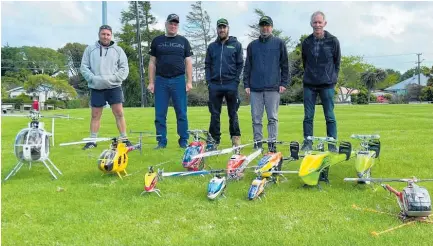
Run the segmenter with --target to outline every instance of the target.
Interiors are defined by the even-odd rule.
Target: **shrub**
[[[431,86],[427,86],[423,88],[421,92],[421,100],[424,101],[433,101],[433,87]]]
[[[392,98],[392,95],[390,94],[384,94],[384,98],[388,100],[389,102]]]
[[[45,105],[49,104],[53,105],[57,108],[62,108],[62,109],[66,108],[66,105],[64,101],[52,99],[48,99],[50,100],[45,101]]]
[[[71,100],[65,101],[66,105],[66,108],[70,109],[74,109],[82,107],[81,106],[81,101],[77,99],[78,100]]]

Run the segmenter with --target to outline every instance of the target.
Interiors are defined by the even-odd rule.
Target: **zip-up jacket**
[[[129,73],[128,61],[125,53],[122,48],[118,46],[112,41],[108,47],[100,45],[98,41],[93,45],[89,45],[84,52],[81,63],[80,72],[88,83],[89,88],[100,90],[105,89],[109,89],[121,86],[123,81],[126,79]]]
[[[302,43],[302,60],[304,68],[304,73],[303,80],[304,86],[311,87],[333,87],[337,82],[340,66],[341,52],[339,42],[337,38],[325,30],[324,38],[319,41],[315,41],[315,38],[313,34],[309,35]]]
[[[244,88],[250,88],[250,90],[258,92],[263,91],[279,91],[280,86],[288,87],[290,83],[289,64],[287,50],[284,41],[277,37],[271,35],[266,38],[260,38],[251,42],[247,48],[247,56],[244,69],[243,81],[244,83]]]
[[[223,44],[218,38],[208,46],[206,54],[205,65],[205,74],[207,83],[222,84],[227,84],[233,82],[240,83],[240,76],[242,72],[243,64],[243,52],[241,43],[237,41],[236,37],[230,36]]]

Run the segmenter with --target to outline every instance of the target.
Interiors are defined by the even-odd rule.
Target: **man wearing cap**
[[[238,95],[238,87],[243,66],[243,52],[241,43],[237,41],[236,37],[229,36],[229,24],[227,20],[223,18],[217,21],[217,31],[218,35],[217,39],[208,46],[206,54],[205,65],[205,73],[209,91],[209,98],[208,105],[211,116],[209,131],[212,137],[215,141],[217,146],[220,142],[220,117],[223,100],[225,97],[229,118],[229,129],[232,145],[236,146],[240,145],[240,132],[237,112],[240,102]]]
[[[170,97],[174,106],[177,122],[177,132],[179,136],[178,143],[181,148],[186,148],[189,136],[188,132],[187,107],[187,93],[192,87],[192,53],[189,41],[185,37],[178,35],[179,21],[179,16],[175,14],[170,14],[165,23],[166,33],[155,38],[152,41],[149,53],[150,54],[149,69],[149,81],[148,90],[155,95],[155,125],[158,144],[155,150],[167,147],[167,128],[166,121]],[[185,79],[185,72],[186,74],[186,82]]]
[[[318,11],[313,13],[310,20],[310,24],[313,29],[313,33],[306,38],[302,43],[302,60],[304,68],[303,84],[304,110],[303,132],[304,140],[301,150],[307,151],[312,149],[312,142],[306,138],[313,135],[313,125],[315,110],[316,99],[318,95],[321,100],[326,122],[327,136],[337,139],[337,130],[336,119],[334,113],[334,96],[340,65],[341,54],[339,42],[337,38],[323,29],[327,23],[323,12]],[[335,145],[331,144],[328,147],[329,151],[337,152]]]
[[[260,37],[256,40],[252,41],[248,46],[243,78],[245,91],[250,97],[253,131],[254,134],[255,148],[262,148],[262,142],[263,138],[262,129],[262,119],[265,108],[268,121],[267,129],[268,131],[268,145],[269,151],[276,151],[275,143],[278,135],[278,108],[280,100],[280,93],[283,93],[289,85],[289,66],[287,50],[286,46],[283,40],[272,35],[273,25],[272,19],[268,16],[264,16],[259,20],[260,32]]]
[[[112,40],[112,28],[107,25],[102,25],[99,30],[99,40],[93,45],[89,45],[84,52],[81,63],[80,72],[88,83],[90,91],[91,117],[90,128],[91,133],[90,138],[96,138],[100,127],[100,120],[104,106],[108,103],[111,107],[121,137],[126,144],[130,147],[131,143],[126,139],[126,124],[123,113],[123,105],[124,99],[123,92],[121,87],[122,83],[127,77],[129,73],[128,61],[125,53],[122,48],[116,45]],[[88,142],[82,149],[87,149],[97,147],[96,142]]]

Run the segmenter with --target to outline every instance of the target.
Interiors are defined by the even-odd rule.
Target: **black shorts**
[[[106,105],[106,101],[110,105],[114,104],[123,103],[124,102],[124,98],[122,89],[120,86],[115,88],[109,89],[98,90],[94,89],[90,89],[90,96],[91,106],[94,107],[102,107]]]

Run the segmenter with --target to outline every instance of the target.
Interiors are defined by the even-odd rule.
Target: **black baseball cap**
[[[179,23],[179,16],[176,14],[170,14],[169,16],[168,14],[167,21],[168,22],[175,22]]]
[[[259,26],[268,25],[269,25],[273,26],[273,22],[271,18],[272,17],[266,16],[264,16],[260,18],[259,22]]]
[[[224,18],[222,18],[218,20],[217,23],[217,27],[221,25],[228,26],[229,25],[228,21]]]

